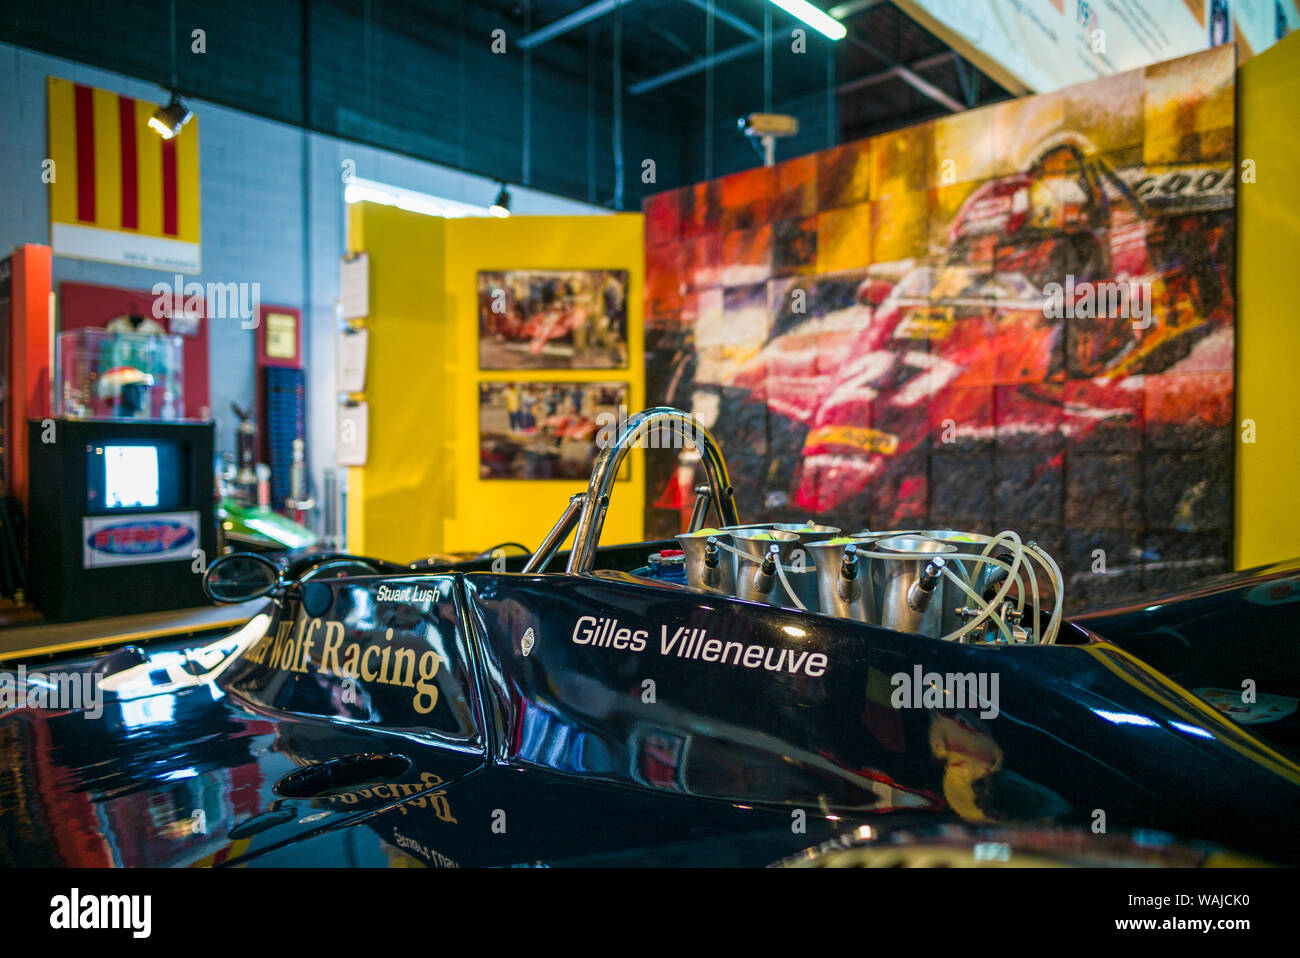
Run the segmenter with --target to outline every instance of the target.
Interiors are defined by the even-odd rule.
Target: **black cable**
[[[623,210],[624,180],[624,165],[622,135],[623,122],[622,111],[622,22],[621,5],[617,5],[614,12],[613,35],[613,129],[612,135],[615,173],[614,209]]]

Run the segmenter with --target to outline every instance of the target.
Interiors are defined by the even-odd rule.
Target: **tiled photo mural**
[[[1057,92],[994,105],[648,198],[646,212],[646,366],[649,405],[674,405],[699,415],[725,448],[743,521],[818,519],[851,531],[928,525],[991,532],[1010,527],[1041,544],[1063,564],[1071,608],[1177,586],[1231,567],[1234,332],[1234,54],[1223,47]],[[691,506],[670,454],[648,456],[647,533],[675,535]]]

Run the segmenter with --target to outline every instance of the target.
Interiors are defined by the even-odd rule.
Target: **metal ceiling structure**
[[[829,9],[849,33],[834,44],[766,0],[274,0],[235,5],[211,0],[138,0],[115,6],[96,0],[9,0],[0,9],[0,40],[171,87],[171,61],[178,54],[176,86],[189,96],[347,139],[614,208],[636,209],[645,194],[755,165],[759,157],[736,128],[736,118],[760,109],[798,116],[801,133],[779,145],[778,160],[1008,96],[1006,92],[887,0],[849,0]],[[191,30],[205,30],[206,53],[191,53]],[[645,159],[656,161],[653,183],[642,177]],[[807,37],[798,51],[791,31],[803,27]],[[504,31],[505,51],[493,50],[497,30]]]

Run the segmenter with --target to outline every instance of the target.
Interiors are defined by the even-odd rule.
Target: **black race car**
[[[1011,532],[991,537],[946,530],[854,531],[738,522],[726,467],[707,431],[676,409],[634,415],[598,459],[588,492],[573,498],[544,544],[532,555],[410,567],[351,555],[322,555],[281,566],[262,556],[232,555],[212,563],[204,585],[221,602],[266,595],[266,607],[233,635],[28,662],[1,674],[0,863],[11,865],[224,865],[1133,864],[1300,863],[1300,723],[1299,564],[1235,574],[1169,600],[1064,620],[1055,561]],[[629,447],[649,442],[700,456],[706,473],[690,534],[668,541],[597,547],[613,480]]]

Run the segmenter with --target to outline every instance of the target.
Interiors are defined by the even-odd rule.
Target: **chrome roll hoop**
[[[591,573],[613,485],[629,452],[650,435],[650,448],[682,448],[684,443],[690,443],[699,451],[708,484],[696,488],[705,506],[696,508],[692,522],[693,529],[703,525],[708,513],[708,503],[713,506],[720,526],[737,525],[739,520],[728,472],[721,452],[709,431],[691,415],[671,407],[655,407],[629,417],[615,440],[601,450],[595,462],[587,492],[573,495],[564,513],[523,569],[525,573],[541,572],[577,523],[573,547],[565,570],[571,575],[587,575]]]

